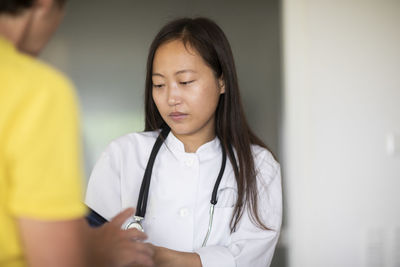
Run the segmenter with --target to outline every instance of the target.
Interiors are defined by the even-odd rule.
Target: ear
[[[221,74],[221,76],[218,80],[218,85],[220,90],[220,94],[224,94],[225,92],[225,82],[223,77]]]

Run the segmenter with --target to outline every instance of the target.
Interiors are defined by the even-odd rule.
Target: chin
[[[193,128],[185,126],[185,125],[168,124],[171,129],[171,130],[174,134],[175,135],[189,135],[196,131]]]

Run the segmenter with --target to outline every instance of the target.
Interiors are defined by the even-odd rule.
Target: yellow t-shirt
[[[59,73],[43,63],[19,52],[7,41],[0,37],[0,266],[25,266],[15,218],[21,217],[32,218],[42,220],[67,220],[84,216],[85,208],[82,202],[82,177],[79,139],[78,118],[75,95],[69,82]]]

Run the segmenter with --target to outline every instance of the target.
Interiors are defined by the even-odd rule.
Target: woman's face
[[[206,141],[215,136],[215,112],[220,96],[225,90],[222,79],[217,79],[212,70],[205,62],[195,49],[192,49],[188,44],[186,48],[181,40],[173,40],[162,45],[157,49],[154,57],[152,77],[153,85],[152,93],[154,101],[163,119],[170,127],[173,133],[178,137],[191,137]]]

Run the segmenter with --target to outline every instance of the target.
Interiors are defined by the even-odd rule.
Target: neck
[[[32,13],[28,11],[25,11],[20,14],[16,15],[4,14],[0,15],[0,35],[7,40],[11,42],[14,46],[18,48],[19,44],[23,39],[29,26],[30,21]]]
[[[190,153],[195,153],[199,147],[208,142],[212,141],[215,137],[215,132],[213,131],[209,131],[211,132],[200,133],[192,134],[194,135],[189,134],[181,135],[177,134],[173,134],[184,144],[185,152]]]

